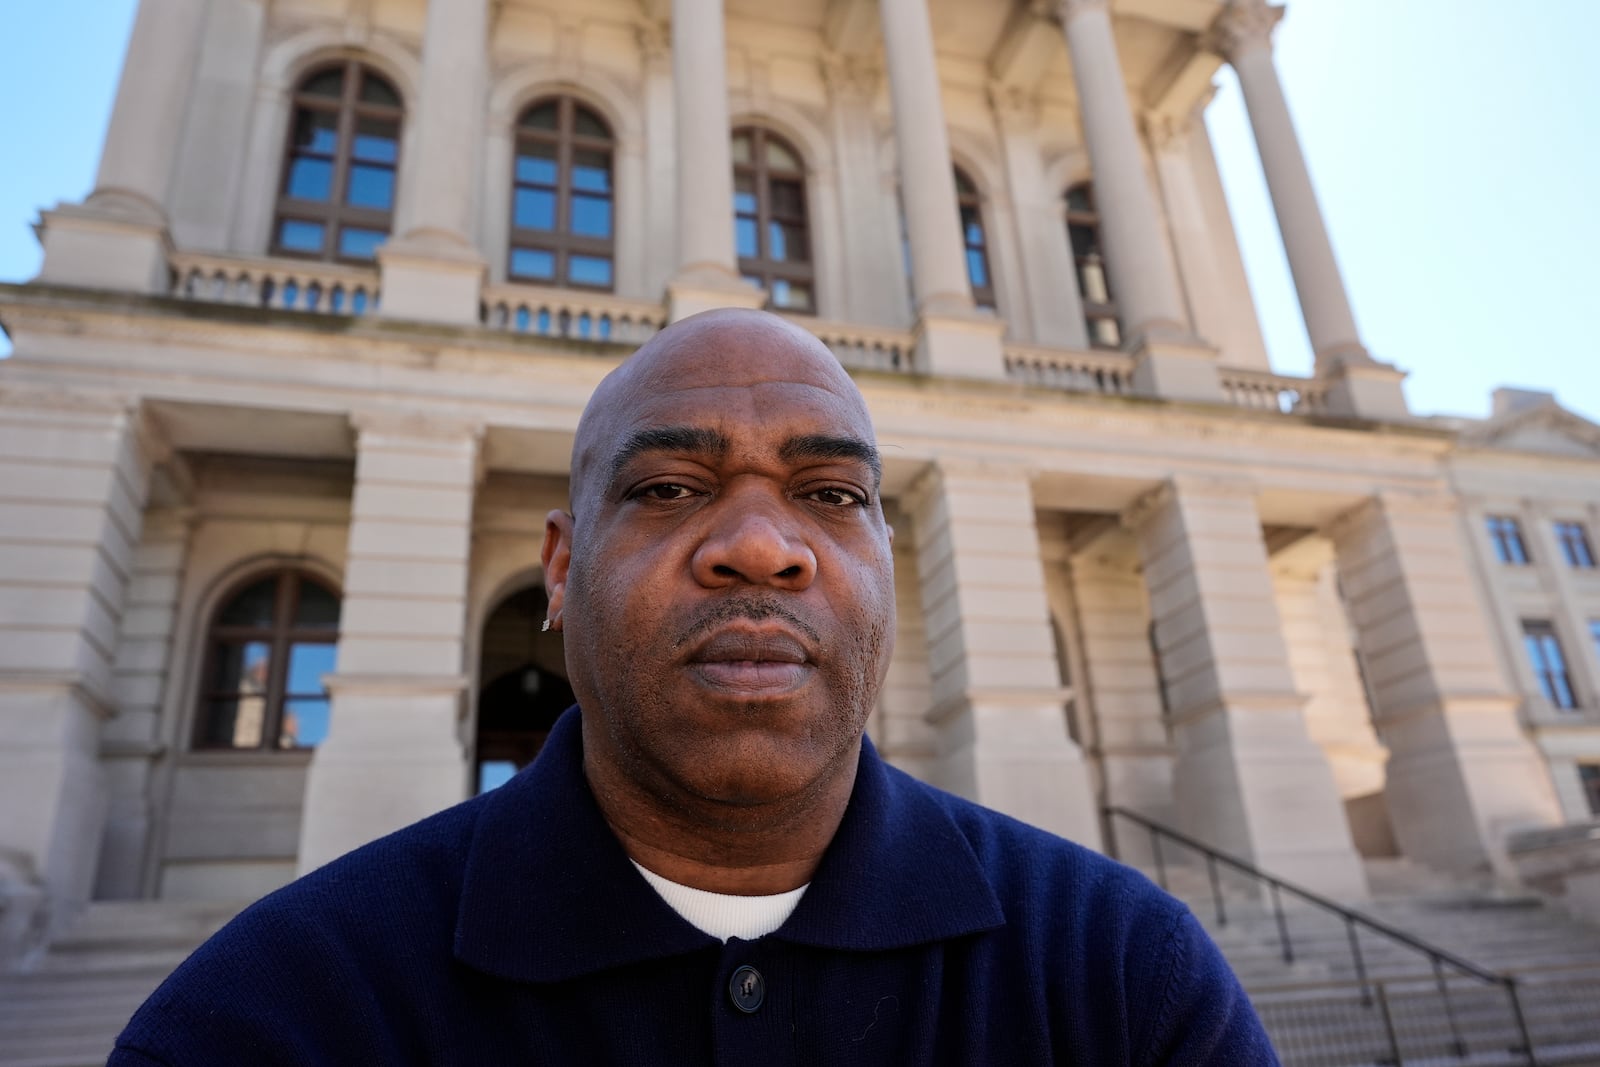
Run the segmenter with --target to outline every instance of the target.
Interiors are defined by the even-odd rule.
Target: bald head
[[[769,312],[742,309],[718,309],[697,314],[666,327],[599,384],[580,418],[572,454],[570,495],[574,515],[580,514],[585,498],[611,481],[615,471],[642,448],[714,450],[722,446],[714,428],[675,426],[658,411],[650,418],[641,418],[649,400],[699,390],[722,390],[787,385],[798,404],[824,400],[843,407],[846,419],[857,425],[858,433],[810,441],[809,446],[859,452],[876,470],[878,463],[869,414],[857,386],[830,351],[813,334]]]

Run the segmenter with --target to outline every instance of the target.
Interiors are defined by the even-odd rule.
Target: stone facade
[[[563,687],[558,646],[503,621],[514,597],[538,586],[543,514],[564,503],[571,434],[594,384],[663,323],[706,306],[775,304],[822,339],[857,376],[885,445],[885,496],[896,530],[901,637],[871,733],[889,759],[938,784],[1101,847],[1106,804],[1142,812],[1314,888],[1352,898],[1363,893],[1362,855],[1402,854],[1448,870],[1509,869],[1507,835],[1590,819],[1600,794],[1600,571],[1573,556],[1570,525],[1600,535],[1600,430],[1538,397],[1508,393],[1485,423],[1414,418],[1396,370],[1373,360],[1360,338],[1272,62],[1274,9],[1256,0],[972,4],[963,0],[811,0],[777,10],[745,0],[432,0],[142,0],[94,193],[43,212],[41,276],[0,290],[0,317],[16,349],[0,370],[0,876],[1,928],[13,942],[50,935],[90,899],[249,899],[370,838],[467,796],[536,746],[537,717]],[[1318,361],[1310,380],[1271,373],[1201,115],[1222,62],[1238,67]],[[529,175],[523,118],[551,98],[604,131],[604,241],[547,253],[604,257],[604,284],[538,285],[516,269]],[[287,153],[324,151],[337,174],[376,159],[386,241],[336,260],[294,254]],[[803,255],[731,224],[730,195],[752,194],[729,133],[746,127],[781,140],[798,184]],[[302,128],[308,79],[330,69],[371,72],[396,99],[337,104],[340,125]],[[1528,635],[1548,634],[1563,653],[1560,699],[1529,659]],[[1528,561],[1503,563],[1488,519],[1517,520]],[[1094,219],[1070,232],[1064,195],[1092,179]],[[1090,348],[1092,320],[1114,302],[1118,345]],[[349,148],[378,113],[398,123],[385,142]],[[332,594],[338,616],[301,614],[306,589]],[[261,589],[280,614],[243,617]],[[557,193],[575,211],[572,155]]]

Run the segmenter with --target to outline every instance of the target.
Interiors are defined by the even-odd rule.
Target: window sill
[[[314,749],[188,749],[179,753],[178,762],[185,766],[258,766],[303,767],[308,766]]]

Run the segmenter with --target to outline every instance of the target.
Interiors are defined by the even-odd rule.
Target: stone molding
[[[1265,0],[1233,0],[1217,19],[1209,33],[1202,39],[1202,48],[1232,61],[1246,52],[1258,48],[1272,48],[1272,34],[1285,15],[1285,8],[1268,4]]]
[[[1043,706],[1064,708],[1067,701],[1073,699],[1076,690],[1072,687],[1026,687],[1010,688],[974,687],[932,704],[923,715],[924,721],[935,726],[944,725],[975,706],[1002,706],[1036,708]]]
[[[986,93],[989,104],[1003,133],[1027,133],[1036,129],[1039,123],[1039,107],[1035,95],[1027,88],[1006,83],[997,79],[991,79],[986,86]]]
[[[397,411],[378,409],[361,409],[351,412],[349,421],[359,440],[369,435],[389,437],[407,437],[446,441],[468,440],[475,446],[481,443],[487,428],[482,420],[461,419],[413,411]]]
[[[1136,533],[1158,512],[1169,504],[1185,498],[1225,498],[1254,500],[1259,494],[1259,486],[1249,478],[1220,475],[1181,474],[1173,477],[1141,495],[1119,514],[1120,525]]]

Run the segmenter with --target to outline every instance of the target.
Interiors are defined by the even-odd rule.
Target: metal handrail
[[[1269,888],[1284,961],[1293,964],[1294,955],[1281,895],[1286,892],[1337,916],[1343,921],[1363,1002],[1370,1005],[1376,1001],[1389,1022],[1384,982],[1369,978],[1356,929],[1361,927],[1426,956],[1442,999],[1458,1055],[1466,1056],[1466,1046],[1457,1024],[1443,964],[1484,983],[1505,988],[1529,1064],[1537,1064],[1530,1033],[1523,1013],[1517,975],[1492,971],[1379,920],[1356,911],[1318,893],[1265,872],[1246,861],[1132,811],[1115,805],[1104,807],[1113,855],[1116,851],[1115,819],[1120,816],[1144,828],[1150,836],[1159,884],[1167,890],[1166,870],[1159,843],[1164,836],[1205,856],[1219,927],[1228,925],[1218,869],[1222,864]]]

